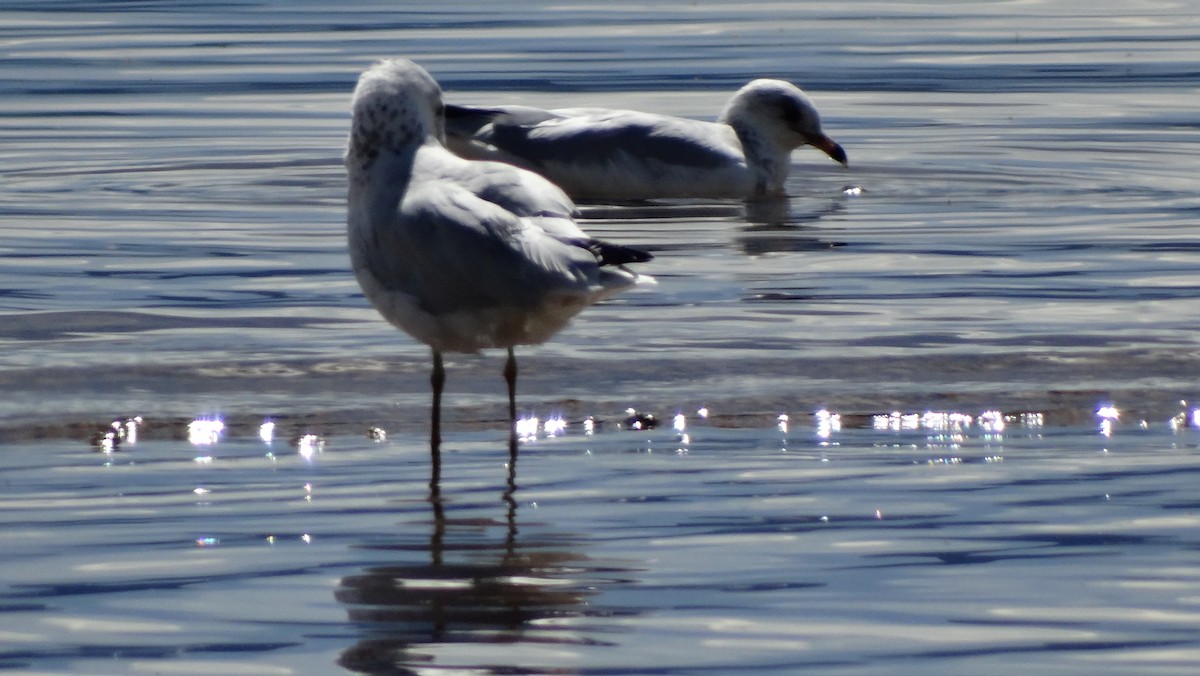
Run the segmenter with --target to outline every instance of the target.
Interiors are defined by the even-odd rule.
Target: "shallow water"
[[[410,435],[379,442],[344,436],[300,448],[235,435],[188,453],[180,442],[144,441],[118,454],[91,453],[68,441],[10,445],[3,456],[4,601],[0,603],[1,667],[20,670],[86,673],[329,673],[339,666],[366,674],[453,670],[512,673],[763,673],[998,673],[1026,667],[1038,673],[1186,673],[1200,660],[1196,501],[1193,488],[1200,434],[1190,429],[1047,427],[1030,417],[1005,426],[909,424],[884,419],[819,435],[807,422],[800,430],[721,429],[692,416],[686,441],[669,429],[574,434],[527,443],[513,472],[491,433],[458,434],[445,450],[442,503],[427,501],[428,461],[420,438]]]
[[[0,223],[0,465],[5,468],[0,667],[37,671],[248,673],[441,669],[655,672],[758,671],[985,673],[1038,664],[1038,671],[1194,671],[1197,570],[1189,484],[1196,453],[1200,299],[1198,18],[1186,3],[796,3],[508,6],[411,4],[396,12],[353,3],[8,3],[0,11]],[[635,107],[711,119],[732,90],[754,76],[784,77],[806,87],[851,163],[845,170],[812,150],[796,152],[788,200],[771,204],[704,202],[585,206],[592,234],[653,250],[657,287],[592,308],[548,345],[520,350],[523,411],[573,420],[566,437],[526,444],[513,492],[504,479],[502,359],[495,355],[450,360],[443,518],[425,498],[428,351],[377,319],[347,271],[341,157],[354,78],[374,57],[414,57],[438,78],[451,101]],[[617,432],[625,407],[688,417],[701,430],[682,446],[673,431]],[[144,416],[140,440],[111,455],[91,453],[88,440],[112,420]],[[228,430],[215,446],[189,442],[188,421],[221,416]],[[946,431],[929,419],[873,417],[930,410],[976,416],[968,427]],[[326,451],[306,462],[288,439],[324,434]],[[814,411],[841,413],[844,429],[823,438]],[[486,585],[394,584],[441,577],[486,580]],[[980,413],[1000,410],[1011,418],[1001,432],[979,423]],[[279,426],[269,449],[256,436],[266,418]],[[605,422],[595,437],[579,430],[586,415]],[[391,433],[383,444],[362,436],[371,425]]]

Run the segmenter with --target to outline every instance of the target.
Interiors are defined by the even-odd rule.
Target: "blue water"
[[[0,482],[0,669],[84,673],[397,673],[432,671],[679,673],[755,671],[842,673],[1193,673],[1200,659],[1193,631],[1198,605],[1193,483],[1198,435],[1200,276],[1199,16],[1185,3],[657,3],[652,6],[296,3],[5,3],[0,17]],[[345,256],[343,150],[356,74],[378,56],[409,56],[428,68],[453,102],[625,106],[711,120],[732,91],[752,77],[783,77],[807,89],[851,163],[846,170],[811,149],[796,152],[787,201],[764,205],[698,201],[584,206],[589,233],[651,250],[657,285],[590,309],[547,345],[520,350],[522,414],[566,417],[567,435],[525,443],[517,469],[506,467],[499,354],[449,361],[442,503],[428,502],[428,351],[381,321],[358,292]],[[108,455],[90,444],[113,421],[141,415],[140,437]],[[628,407],[655,413],[665,425],[648,433],[618,429]],[[214,445],[187,438],[194,418],[221,418],[227,428]],[[841,429],[821,427],[818,410],[840,415]],[[687,416],[686,440],[668,424],[677,412]],[[257,434],[266,419],[278,426],[269,446]],[[588,415],[603,423],[594,436],[582,432]]]

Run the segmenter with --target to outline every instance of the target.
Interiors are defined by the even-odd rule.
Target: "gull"
[[[848,164],[844,149],[822,132],[818,110],[802,90],[786,81],[757,78],[735,92],[715,123],[638,111],[583,108],[546,110],[524,106],[474,107],[450,104],[446,109],[448,147],[463,157],[501,161],[538,172],[576,199],[640,200],[658,198],[746,198],[784,196],[792,150],[807,144],[819,149],[841,164]]]
[[[504,371],[509,397],[510,449],[515,462],[515,391],[517,370],[513,346],[545,342],[585,307],[652,278],[634,273],[625,265],[651,260],[647,252],[590,238],[576,223],[574,203],[558,188],[537,174],[506,164],[463,159],[444,148],[444,111],[440,86],[422,67],[406,59],[380,60],[360,76],[353,96],[351,132],[344,160],[348,176],[348,243],[352,269],[366,297],[385,319],[432,349],[431,449],[435,462],[435,485],[440,442],[440,405],[444,382],[443,352],[475,353],[488,348],[506,348],[508,356]]]

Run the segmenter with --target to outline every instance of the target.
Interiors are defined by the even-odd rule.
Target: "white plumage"
[[[843,148],[823,133],[818,112],[806,94],[794,85],[780,80],[757,79],[735,92],[715,123],[635,111],[582,108],[546,110],[523,106],[474,107],[447,106],[447,147],[464,157],[501,161],[539,172],[577,199],[644,199],[677,197],[742,198],[783,195],[790,168],[790,152],[803,145],[812,145],[844,165],[848,161]]]
[[[541,176],[506,164],[466,160],[443,147],[444,121],[440,87],[424,69],[408,60],[384,60],[362,73],[354,95],[352,129],[345,160],[348,176],[348,241],[353,270],[366,296],[384,318],[433,349],[434,361],[434,400],[432,441],[436,455],[439,434],[442,352],[471,352],[497,347],[509,349],[510,418],[515,415],[515,345],[543,343],[586,306],[650,278],[638,276],[623,265],[651,259],[645,252],[591,239],[575,224],[575,206],[563,192]]]

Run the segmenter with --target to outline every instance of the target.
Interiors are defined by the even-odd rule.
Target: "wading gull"
[[[822,132],[818,111],[804,92],[788,82],[757,78],[735,93],[715,123],[635,111],[586,108],[547,110],[523,106],[475,107],[451,105],[446,107],[447,147],[466,158],[502,161],[541,173],[576,199],[612,199],[629,200],[678,197],[743,198],[783,195],[793,150],[805,144],[816,147],[844,166],[848,162],[843,148]]]
[[[585,307],[642,281],[652,281],[625,268],[625,264],[651,260],[645,252],[592,239],[575,224],[573,203],[560,189],[536,174],[506,164],[465,160],[445,150],[441,88],[423,68],[407,60],[384,60],[362,73],[354,93],[352,126],[345,162],[348,174],[348,244],[354,273],[367,298],[385,319],[433,349],[431,449],[435,463],[433,485],[436,490],[440,439],[440,403],[444,379],[443,352],[473,353],[486,348],[507,348],[505,372],[509,396],[510,448],[515,460],[515,345],[544,343]]]

